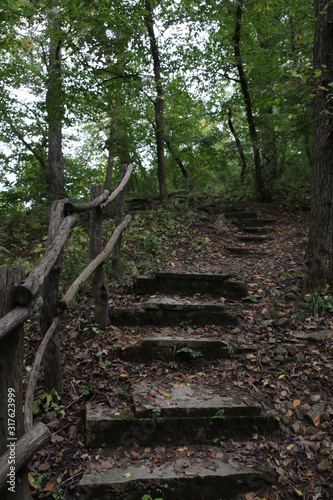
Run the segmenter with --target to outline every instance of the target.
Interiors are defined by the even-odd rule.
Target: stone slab
[[[240,299],[247,295],[247,287],[246,283],[240,280],[230,279],[230,275],[207,274],[199,273],[183,273],[179,274],[173,273],[158,273],[153,277],[138,277],[135,284],[135,292],[139,294],[156,294],[156,293],[184,295],[192,296],[196,294],[218,296],[233,299]]]
[[[227,280],[231,278],[231,274],[223,274],[201,273],[185,273],[163,272],[156,272],[155,277],[158,279],[168,279],[173,280],[177,282],[180,280],[191,281],[201,281],[205,280],[210,281],[215,281],[222,282]]]
[[[266,435],[277,429],[277,422],[271,415],[263,414],[258,415],[255,407],[250,416],[244,416],[230,415],[225,418],[213,418],[209,416],[200,415],[200,408],[197,417],[192,411],[192,416],[176,416],[170,417],[164,410],[164,417],[160,411],[151,412],[153,417],[137,417],[130,411],[117,411],[101,404],[88,404],[86,408],[86,446],[91,447],[107,447],[130,446],[134,444],[141,446],[171,446],[205,444],[212,444],[220,435],[225,439],[243,440],[247,439],[255,433]]]
[[[119,498],[130,500],[140,500],[149,493],[150,498],[162,498],[168,500],[180,499],[185,500],[201,499],[208,500],[216,500],[220,498],[231,500],[239,498],[241,494],[250,491],[255,491],[272,482],[272,474],[257,471],[251,468],[243,466],[238,469],[218,459],[197,459],[191,458],[172,461],[162,465],[156,464],[129,465],[125,468],[115,467],[99,472],[92,468],[83,475],[78,486],[77,495],[77,500],[112,500]]]
[[[252,242],[261,243],[263,242],[272,240],[272,237],[267,236],[255,235],[250,236],[246,235],[242,236],[238,236],[238,240],[245,242]]]
[[[234,220],[234,225],[239,228],[248,227],[264,227],[268,225],[271,225],[275,223],[275,220],[271,219],[265,219],[248,218],[244,219],[239,219],[235,221]]]
[[[145,304],[144,307],[114,307],[111,311],[111,324],[118,326],[146,326],[150,325],[159,326],[174,326],[183,323],[194,324],[198,326],[209,325],[224,325],[237,324],[237,317],[234,312],[226,309],[223,303],[200,302],[186,303],[168,298],[162,298],[160,299],[152,299]]]
[[[192,417],[194,418],[202,416],[216,418],[217,412],[222,412],[225,419],[229,417],[243,417],[257,415],[261,414],[261,408],[259,404],[254,403],[250,405],[242,401],[239,393],[237,400],[230,395],[224,397],[212,390],[204,390],[195,384],[179,383],[171,387],[165,387],[159,382],[152,383],[152,382],[143,381],[132,385],[132,395],[135,408],[135,413],[137,417],[154,417],[155,414],[159,417],[168,416],[169,418],[182,417]]]
[[[177,335],[157,335],[143,338],[140,343],[130,345],[124,349],[124,345],[113,345],[112,352],[114,356],[126,361],[133,361],[143,363],[148,363],[156,360],[160,360],[191,363],[200,360],[209,360],[222,359],[239,356],[249,352],[252,352],[257,349],[251,346],[238,345],[234,347],[232,351],[228,348],[228,343],[222,340],[214,338],[199,338],[185,337]]]
[[[224,213],[225,217],[231,219],[235,218],[236,219],[246,219],[248,218],[253,219],[257,217],[257,213],[255,212],[244,212],[243,209],[227,209]]]
[[[261,227],[250,227],[244,226],[240,228],[243,232],[251,234],[255,234],[262,235],[268,234],[272,232],[272,230],[271,228]]]
[[[258,251],[248,248],[244,246],[245,247],[226,247],[225,250],[232,254],[242,256],[255,255],[256,257],[265,256],[267,255],[267,252],[263,251]]]

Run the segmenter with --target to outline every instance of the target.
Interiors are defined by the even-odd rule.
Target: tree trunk
[[[146,11],[145,20],[146,26],[149,34],[151,51],[154,65],[154,72],[156,88],[156,99],[154,103],[155,109],[155,119],[156,127],[155,131],[157,151],[158,171],[158,175],[160,195],[161,204],[167,204],[168,200],[168,195],[166,175],[165,157],[164,150],[164,123],[163,118],[164,104],[164,100],[161,73],[159,53],[157,41],[154,30],[154,24],[152,14],[152,8],[149,0],[145,0],[145,7]]]
[[[174,159],[179,167],[184,178],[186,183],[186,188],[190,187],[189,186],[189,170],[185,168],[185,167],[181,159],[177,153],[177,152],[173,147],[169,138],[165,136],[165,142],[168,149],[171,155]]]
[[[47,117],[49,130],[48,131],[49,153],[49,171],[48,186],[51,199],[58,199],[63,197],[64,191],[64,162],[62,150],[62,123],[63,115],[62,92],[61,57],[61,31],[58,24],[58,7],[54,7],[49,13],[50,46],[48,72],[48,80],[46,100]]]
[[[1,500],[15,499],[18,500],[29,500],[32,498],[30,493],[27,475],[26,471],[17,472],[16,468],[17,464],[16,455],[16,440],[20,438],[24,433],[23,397],[22,392],[24,339],[23,324],[22,324],[0,341],[0,452],[0,456],[9,450],[11,450],[10,458],[13,460],[11,469],[12,475],[8,477],[7,484],[0,493]],[[24,279],[24,270],[23,266],[4,267],[0,271],[0,317],[4,316],[14,308],[13,293],[14,285]]]
[[[237,69],[246,109],[246,113],[252,145],[255,169],[255,181],[257,193],[259,201],[266,201],[266,196],[260,158],[257,135],[252,108],[251,98],[248,89],[248,85],[242,61],[240,49],[240,40],[242,19],[243,1],[241,0],[237,2],[236,15],[236,25],[234,37],[234,50]]]
[[[314,41],[314,73],[321,71],[320,76],[315,79],[315,94],[313,104],[313,119],[314,129],[313,152],[312,188],[311,197],[311,212],[306,276],[305,283],[308,290],[323,289],[328,285],[333,291],[333,107],[332,92],[333,70],[333,38],[332,34],[333,18],[333,5],[325,0],[316,0],[316,21]]]
[[[111,190],[111,187],[114,167],[115,149],[116,125],[116,105],[112,103],[111,108],[111,120],[109,132],[109,137],[107,143],[108,154],[107,167],[104,185],[107,189]]]
[[[122,273],[121,256],[121,242],[122,236],[121,234],[113,249],[112,256],[112,264],[115,276],[120,279]],[[119,194],[117,198],[116,219],[115,224],[116,228],[123,220],[124,209],[125,201],[125,187]],[[126,173],[127,165],[120,165],[119,178],[119,184],[123,179]]]
[[[41,310],[40,319],[40,325],[41,335],[44,336],[50,327],[57,313],[57,307],[59,299],[59,284],[62,267],[62,252],[61,252],[50,272],[44,281],[43,286],[43,294],[44,304]],[[59,335],[56,331],[50,341],[45,351],[43,359],[44,375],[44,381],[45,389],[50,393],[54,388],[61,397],[63,393],[63,384]],[[53,202],[51,210],[47,246],[49,246],[55,238],[64,216],[64,206],[65,200]]]
[[[108,283],[102,263],[94,272],[92,276],[92,283],[94,303],[95,313],[95,322],[102,331],[109,325],[108,297]],[[95,259],[102,251],[102,231],[103,213],[100,207],[99,207],[91,211],[90,218],[90,245],[89,252],[91,261]],[[103,193],[103,185],[98,185],[91,188],[91,200],[93,200]]]
[[[232,115],[230,110],[228,110],[228,122],[229,128],[236,142],[237,148],[241,159],[242,165],[240,177],[241,183],[243,184],[244,182],[246,170],[247,169],[246,160],[243,149],[242,145],[237,135],[233,125],[232,119]]]

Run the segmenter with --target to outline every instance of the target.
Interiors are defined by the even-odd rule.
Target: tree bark
[[[126,229],[130,222],[132,216],[127,215],[122,223],[116,228],[109,241],[102,252],[92,261],[76,280],[72,284],[59,304],[60,309],[66,310],[73,299],[75,295],[84,282],[88,279],[98,266],[104,262],[111,252],[117,240],[124,229]]]
[[[51,210],[49,234],[46,252],[42,259],[23,282],[15,286],[14,294],[15,302],[22,306],[28,306],[44,283],[44,290],[52,289],[54,286],[54,280],[58,281],[58,274],[60,277],[61,267],[61,254],[62,248],[65,243],[69,233],[70,229],[76,221],[75,216],[67,216],[63,221],[53,218],[57,216],[54,212],[55,206]],[[61,209],[63,215],[63,202],[55,202],[55,204],[61,203]],[[50,237],[50,231],[52,231],[52,237]]]
[[[92,282],[95,316],[95,322],[102,331],[109,325],[108,305],[108,300],[109,296],[108,291],[108,281],[104,271],[103,264],[101,264],[94,272],[92,276]],[[102,233],[103,213],[99,206],[90,213],[90,243],[89,252],[91,261],[95,259],[102,251]],[[92,201],[100,196],[103,191],[103,185],[98,185],[91,188],[91,199]]]
[[[154,67],[154,73],[156,88],[156,98],[154,103],[155,109],[155,121],[156,127],[155,131],[157,151],[158,170],[158,174],[160,197],[161,204],[167,204],[168,200],[168,195],[166,175],[165,157],[164,150],[164,122],[163,118],[164,106],[164,100],[159,52],[158,45],[154,30],[154,23],[152,13],[152,7],[149,0],[145,0],[145,10],[146,8],[145,22],[150,40],[150,44]]]
[[[122,235],[120,235],[113,249],[112,254],[112,264],[114,273],[117,278],[120,278],[122,273],[121,258],[121,243]],[[125,202],[125,188],[119,194],[117,198],[116,219],[115,223],[116,227],[123,221],[124,208]],[[119,185],[124,177],[126,173],[127,165],[120,165],[119,178]]]
[[[109,195],[110,195],[110,191],[108,189],[104,189],[98,196],[87,203],[76,204],[69,202],[65,202],[64,210],[65,210],[65,215],[74,213],[78,213],[94,209],[97,209],[103,202],[107,200]]]
[[[315,78],[315,91],[313,103],[313,123],[314,127],[312,184],[311,197],[311,210],[309,240],[307,255],[307,268],[305,280],[307,290],[322,290],[328,285],[333,291],[333,101],[332,97],[333,65],[333,4],[324,0],[315,0],[316,20],[314,42],[314,73],[321,72],[319,77]]]
[[[0,320],[0,341],[13,330],[17,328],[22,324],[29,318],[39,311],[43,304],[43,300],[42,297],[38,297],[27,307],[16,307],[9,312],[3,317]]]
[[[23,326],[22,324],[1,340],[0,345],[0,457],[6,452],[12,450],[14,478],[12,484],[7,482],[0,494],[1,500],[7,500],[10,498],[18,500],[31,500],[31,496],[26,472],[18,472],[18,467],[16,456],[16,447],[17,441],[24,433],[23,398],[22,391],[24,336]],[[24,270],[23,266],[4,267],[0,271],[0,317],[4,316],[13,309],[14,305],[13,291],[15,284],[24,278]],[[11,486],[15,490],[8,490]]]
[[[133,169],[133,165],[131,164],[129,165],[128,165],[126,173],[124,177],[118,186],[114,191],[107,199],[106,201],[101,204],[101,209],[103,209],[116,198],[119,194],[125,187],[131,175]]]
[[[116,104],[111,104],[111,119],[109,132],[109,136],[107,142],[108,155],[107,164],[106,174],[104,184],[106,188],[111,190],[111,186],[112,182],[114,166],[115,152],[116,125]]]
[[[230,110],[228,110],[228,122],[229,128],[235,140],[239,154],[241,159],[242,165],[241,171],[240,178],[242,184],[244,183],[245,175],[247,167],[246,160],[243,149],[242,145],[237,135],[233,125],[232,119],[232,115]]]
[[[57,314],[57,306],[59,299],[59,288],[60,276],[62,268],[62,252],[60,252],[44,282],[43,287],[43,293],[44,305],[41,310],[40,319],[40,328],[42,337],[45,336]],[[63,386],[60,345],[59,335],[57,331],[50,340],[45,350],[43,360],[45,389],[50,392],[54,389],[62,398],[63,390]],[[52,203],[47,244],[49,249],[56,241],[59,229],[64,223],[63,219],[64,215],[64,206],[65,200]],[[71,218],[75,216],[68,216],[65,220]]]
[[[61,55],[61,32],[58,21],[58,7],[53,7],[49,13],[50,46],[49,50],[48,81],[47,87],[46,102],[48,129],[48,140],[49,152],[48,156],[49,170],[48,186],[51,199],[58,199],[63,197],[64,193],[64,160],[62,150],[62,125],[63,115],[62,92]]]
[[[26,463],[30,461],[34,454],[50,440],[51,432],[43,422],[39,422],[19,439],[16,444],[16,466],[17,470],[23,467]],[[8,462],[10,459],[10,449],[0,459],[0,490],[6,483],[7,479],[7,475],[10,471],[10,465]],[[15,494],[11,493],[7,496],[1,496],[1,500],[5,500],[9,498],[16,500],[32,499],[29,491],[29,496],[19,496],[20,493]]]
[[[250,134],[254,159],[255,173],[255,184],[259,201],[266,201],[266,196],[260,158],[260,152],[259,152],[257,135],[251,101],[246,77],[242,61],[240,47],[241,30],[243,6],[243,1],[239,0],[237,3],[236,12],[236,25],[234,37],[234,50],[237,70],[238,72],[239,78],[245,104],[247,120]]]
[[[46,333],[38,349],[34,362],[33,366],[29,374],[28,384],[26,392],[25,402],[24,409],[24,421],[25,431],[29,431],[33,425],[33,403],[34,393],[35,387],[37,382],[41,364],[45,351],[50,340],[54,334],[57,330],[58,324],[58,318],[55,318],[52,323],[50,327]]]
[[[173,147],[169,138],[165,136],[165,143],[171,155],[174,159],[179,167],[184,178],[186,183],[186,188],[190,187],[189,186],[188,184],[189,182],[189,170],[185,168],[185,167],[181,159]]]

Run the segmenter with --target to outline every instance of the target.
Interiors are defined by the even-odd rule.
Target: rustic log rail
[[[36,452],[50,440],[51,433],[44,423],[40,422],[34,426],[32,408],[35,388],[42,361],[51,361],[45,357],[48,347],[57,334],[59,319],[56,312],[57,306],[62,313],[68,308],[80,287],[97,269],[101,267],[112,251],[115,245],[132,219],[128,214],[123,221],[117,221],[117,226],[104,249],[98,254],[69,288],[61,301],[56,303],[55,311],[52,303],[57,295],[57,290],[52,290],[51,307],[47,303],[47,293],[37,296],[41,288],[61,272],[61,256],[63,247],[76,221],[75,213],[97,210],[102,213],[105,207],[123,192],[134,167],[129,165],[118,186],[112,194],[107,189],[89,203],[75,204],[65,200],[61,200],[52,206],[47,249],[40,262],[25,280],[23,266],[0,269],[0,349],[0,390],[2,410],[0,416],[0,475],[0,498],[10,498],[17,500],[31,499],[27,478],[27,473],[23,468],[31,459]],[[25,397],[24,415],[22,409],[22,389],[24,322],[42,309],[46,307],[49,325],[37,352],[33,366],[29,374],[28,384]],[[7,436],[8,428],[6,398],[10,387],[15,387],[14,392],[18,397],[15,403],[15,416],[17,424],[17,433],[15,437],[15,488],[9,492],[8,479],[13,470],[10,466],[12,450],[8,449]]]
[[[28,306],[43,284],[45,277],[49,274],[63,247],[68,237],[71,228],[77,220],[74,216],[67,216],[64,220],[59,229],[58,235],[54,239],[52,243],[48,247],[43,258],[30,274],[24,282],[17,285],[14,290],[14,299],[16,303],[22,306]]]
[[[96,269],[100,265],[105,261],[110,254],[116,243],[123,231],[123,230],[127,228],[131,220],[131,216],[127,215],[122,223],[116,227],[113,234],[108,243],[104,249],[85,269],[81,274],[74,282],[70,287],[59,304],[60,310],[66,310],[71,303],[75,296],[77,292],[82,285],[91,275]]]

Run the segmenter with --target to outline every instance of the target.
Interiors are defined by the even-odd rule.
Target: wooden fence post
[[[108,281],[104,271],[103,264],[101,264],[94,272],[92,276],[92,281],[95,315],[95,321],[98,327],[102,330],[106,328],[109,324],[109,312],[108,303],[109,299],[108,286]],[[102,251],[102,232],[103,212],[101,208],[97,207],[91,211],[90,220],[90,243],[89,252],[91,261],[95,259]],[[104,190],[103,185],[99,185],[91,187],[91,201],[92,201],[103,193]]]
[[[122,273],[121,256],[121,235],[113,249],[112,258],[112,264],[115,276],[120,279]],[[125,200],[125,187],[119,194],[117,199],[116,218],[115,226],[117,226],[121,223],[123,219]],[[119,185],[126,173],[127,165],[123,164],[124,165],[120,165],[119,174]]]
[[[51,271],[45,279],[43,285],[43,291],[42,295],[44,300],[44,304],[40,313],[40,327],[41,335],[43,338],[51,325],[57,313],[57,307],[59,300],[59,284],[62,267],[62,252],[57,259]],[[50,392],[54,389],[62,398],[63,390],[63,386],[60,345],[59,336],[58,332],[55,332],[49,342],[44,354],[43,360],[44,372],[44,381],[45,389]],[[55,237],[64,218],[64,205],[67,200],[60,200],[52,203],[51,210],[48,234],[47,247],[51,244]]]
[[[0,456],[10,450],[9,460],[13,460],[11,472],[7,479],[7,484],[0,493],[1,500],[15,499],[18,500],[31,500],[30,488],[28,483],[27,472],[21,471],[16,473],[16,440],[20,438],[24,433],[23,399],[22,392],[23,362],[24,341],[23,324],[13,330],[0,341]],[[23,266],[11,266],[0,269],[0,317],[2,317],[12,310],[15,305],[13,299],[13,290],[15,285],[23,280],[25,275]]]

